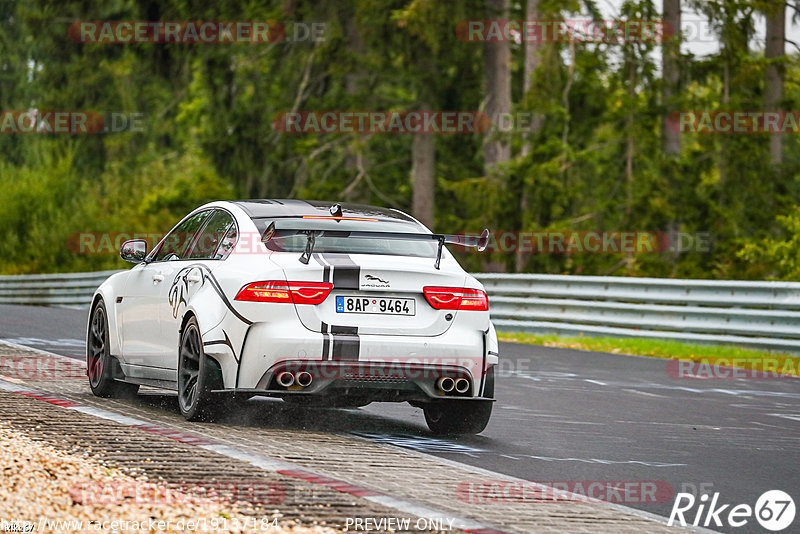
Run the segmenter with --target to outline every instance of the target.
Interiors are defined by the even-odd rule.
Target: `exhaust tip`
[[[309,373],[305,371],[301,371],[303,372],[298,373],[296,377],[296,382],[299,386],[303,387],[307,387],[311,384],[313,380],[313,376]]]
[[[446,393],[453,391],[455,386],[455,382],[452,378],[448,377],[443,377],[438,379],[437,384],[438,389]]]
[[[277,380],[278,384],[284,387],[289,387],[294,384],[295,378],[293,374],[289,372],[282,372],[277,375]]]
[[[468,380],[464,378],[460,378],[455,381],[455,390],[459,393],[464,393],[468,391],[470,384]]]

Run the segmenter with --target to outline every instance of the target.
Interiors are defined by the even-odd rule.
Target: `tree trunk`
[[[534,38],[525,42],[525,55],[523,87],[523,95],[527,98],[532,86],[535,72],[541,64],[541,56],[542,42]],[[526,177],[522,176],[520,180],[520,215],[521,231],[525,231],[530,215],[530,194],[526,181]],[[536,136],[542,127],[543,118],[539,113],[534,113],[530,130],[527,134],[528,138],[521,148],[520,157],[526,157],[531,151],[530,139]],[[539,20],[539,0],[528,0],[526,11],[526,20],[530,21]],[[523,272],[530,254],[518,247],[515,258],[515,272]]]
[[[626,131],[625,169],[626,183],[626,201],[625,205],[626,223],[630,225],[633,205],[634,177],[635,136],[634,125],[635,127],[634,107],[633,103],[636,97],[636,65],[631,58],[628,70],[628,83],[627,92],[629,103],[629,110],[626,116]]]
[[[486,85],[485,89],[486,99],[485,111],[494,123],[504,114],[510,113],[511,107],[510,65],[511,61],[509,42],[486,42],[484,49],[484,65]],[[505,140],[496,138],[490,134],[484,148],[484,167],[485,175],[490,175],[495,165],[506,162],[510,159],[510,144]],[[508,14],[508,0],[486,0],[490,19],[506,19]]]
[[[355,64],[344,77],[345,91],[352,100],[357,103],[360,94],[363,90],[363,84],[367,77],[363,64],[359,59],[365,55],[366,47],[355,23],[355,13],[349,13],[344,22],[347,35],[347,49]],[[344,163],[346,170],[353,174],[360,172],[358,168],[360,164],[362,169],[368,169],[370,164],[369,159],[364,153],[365,151],[358,148],[360,133],[353,133],[351,137]],[[357,188],[359,184],[355,184],[355,187],[345,189],[345,200],[352,201],[356,199],[364,200],[363,195],[358,195]]]
[[[532,85],[535,73],[541,64],[541,52],[543,44],[540,40],[532,39],[524,42],[525,54],[523,89],[523,95],[527,97]],[[539,9],[539,4],[540,0],[528,0],[526,12],[526,20],[531,21],[538,20],[540,16]],[[530,135],[533,135],[541,129],[543,118],[540,114],[534,114]],[[530,151],[530,142],[525,142],[522,147],[521,152],[521,156],[526,156]]]
[[[668,120],[669,114],[674,111],[674,98],[678,91],[679,79],[680,32],[681,24],[681,0],[663,0],[663,17],[666,27],[673,31],[672,37],[664,42],[662,49],[662,68],[663,78],[662,99],[664,107],[661,130],[662,136],[662,147],[665,154],[669,156],[675,156],[680,153],[681,147],[680,132],[673,128],[669,127]]]
[[[625,211],[626,219],[626,225],[631,228],[632,222],[632,218],[634,198],[634,184],[635,180],[634,171],[635,145],[635,128],[634,103],[636,96],[636,81],[637,81],[635,60],[631,57],[628,70],[628,85],[627,90],[629,110],[626,116],[626,127],[627,133],[626,138],[625,161],[626,193]],[[626,257],[624,263],[628,271],[626,275],[632,275],[632,271],[634,266],[634,258],[632,252],[628,252]]]
[[[775,1],[766,15],[766,39],[765,56],[767,63],[765,78],[765,87],[764,106],[766,111],[780,111],[783,96],[784,74],[784,68],[780,62],[785,53],[784,43],[785,39],[785,12],[786,6],[783,1]],[[773,165],[780,165],[782,161],[782,133],[773,133],[770,137],[770,160]]]
[[[412,147],[412,161],[411,178],[413,189],[413,203],[412,210],[414,217],[431,229],[434,229],[435,183],[435,141],[434,134],[428,133],[418,133],[414,135]]]
[[[725,205],[725,188],[727,184],[727,166],[728,136],[723,134],[720,141],[721,155],[718,166],[719,178],[719,182],[718,187],[720,191],[720,205]],[[729,56],[727,54],[724,59],[723,70],[723,79],[722,110],[728,110],[730,102],[730,91],[731,81],[730,72],[731,68]]]

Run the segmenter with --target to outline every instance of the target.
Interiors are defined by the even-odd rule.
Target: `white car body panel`
[[[299,261],[300,252],[272,252],[258,239],[261,233],[244,206],[233,202],[214,202],[192,211],[182,222],[202,211],[217,208],[227,211],[237,224],[239,240],[236,249],[225,259],[182,259],[138,264],[129,271],[109,277],[98,289],[94,298],[103,300],[108,311],[111,355],[118,359],[127,379],[176,382],[180,331],[189,313],[197,318],[205,353],[220,365],[226,390],[267,390],[272,369],[283,362],[342,362],[367,366],[379,363],[409,367],[413,365],[456,368],[472,379],[467,397],[482,398],[488,371],[498,363],[498,341],[487,311],[437,310],[429,305],[422,292],[423,285],[483,289],[483,285],[463,270],[445,247],[439,270],[434,267],[434,258],[371,254],[315,253],[306,265]],[[287,279],[314,282],[332,281],[334,288],[325,301],[320,305],[238,301],[234,299],[241,288],[250,282]],[[412,316],[397,316],[336,313],[335,297],[341,295],[414,298],[416,313]],[[292,209],[324,211],[324,206],[302,206],[301,201],[279,201],[282,217],[291,216]],[[426,386],[419,395],[422,400],[435,393]],[[417,232],[428,233],[420,224]]]

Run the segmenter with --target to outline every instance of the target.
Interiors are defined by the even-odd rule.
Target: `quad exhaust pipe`
[[[287,370],[278,374],[276,378],[278,384],[283,387],[288,388],[295,384],[304,388],[310,386],[313,380],[313,376],[309,372],[303,371],[300,372],[295,375]]]
[[[465,393],[469,389],[469,385],[470,385],[468,380],[464,378],[458,378],[455,382],[455,388],[456,392],[461,393]]]
[[[302,387],[306,387],[310,385],[313,381],[313,377],[309,372],[303,371],[296,375],[296,384]]]
[[[455,387],[455,382],[452,378],[448,377],[443,377],[438,379],[437,384],[438,389],[446,393],[452,392]]]
[[[436,386],[441,392],[448,393],[455,392],[461,394],[465,393],[469,390],[470,384],[469,380],[462,378],[441,377],[436,382]]]
[[[293,374],[289,372],[282,372],[277,375],[277,380],[278,384],[284,387],[288,387],[292,386],[295,382],[295,378]]]

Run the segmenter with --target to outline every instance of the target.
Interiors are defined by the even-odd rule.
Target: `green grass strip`
[[[727,345],[706,345],[690,344],[668,340],[606,337],[564,337],[556,335],[544,335],[525,333],[516,333],[498,332],[499,341],[555,347],[560,347],[609,353],[634,355],[694,362],[704,364],[742,368],[754,371],[765,371],[800,376],[800,357],[785,353],[763,351]]]

